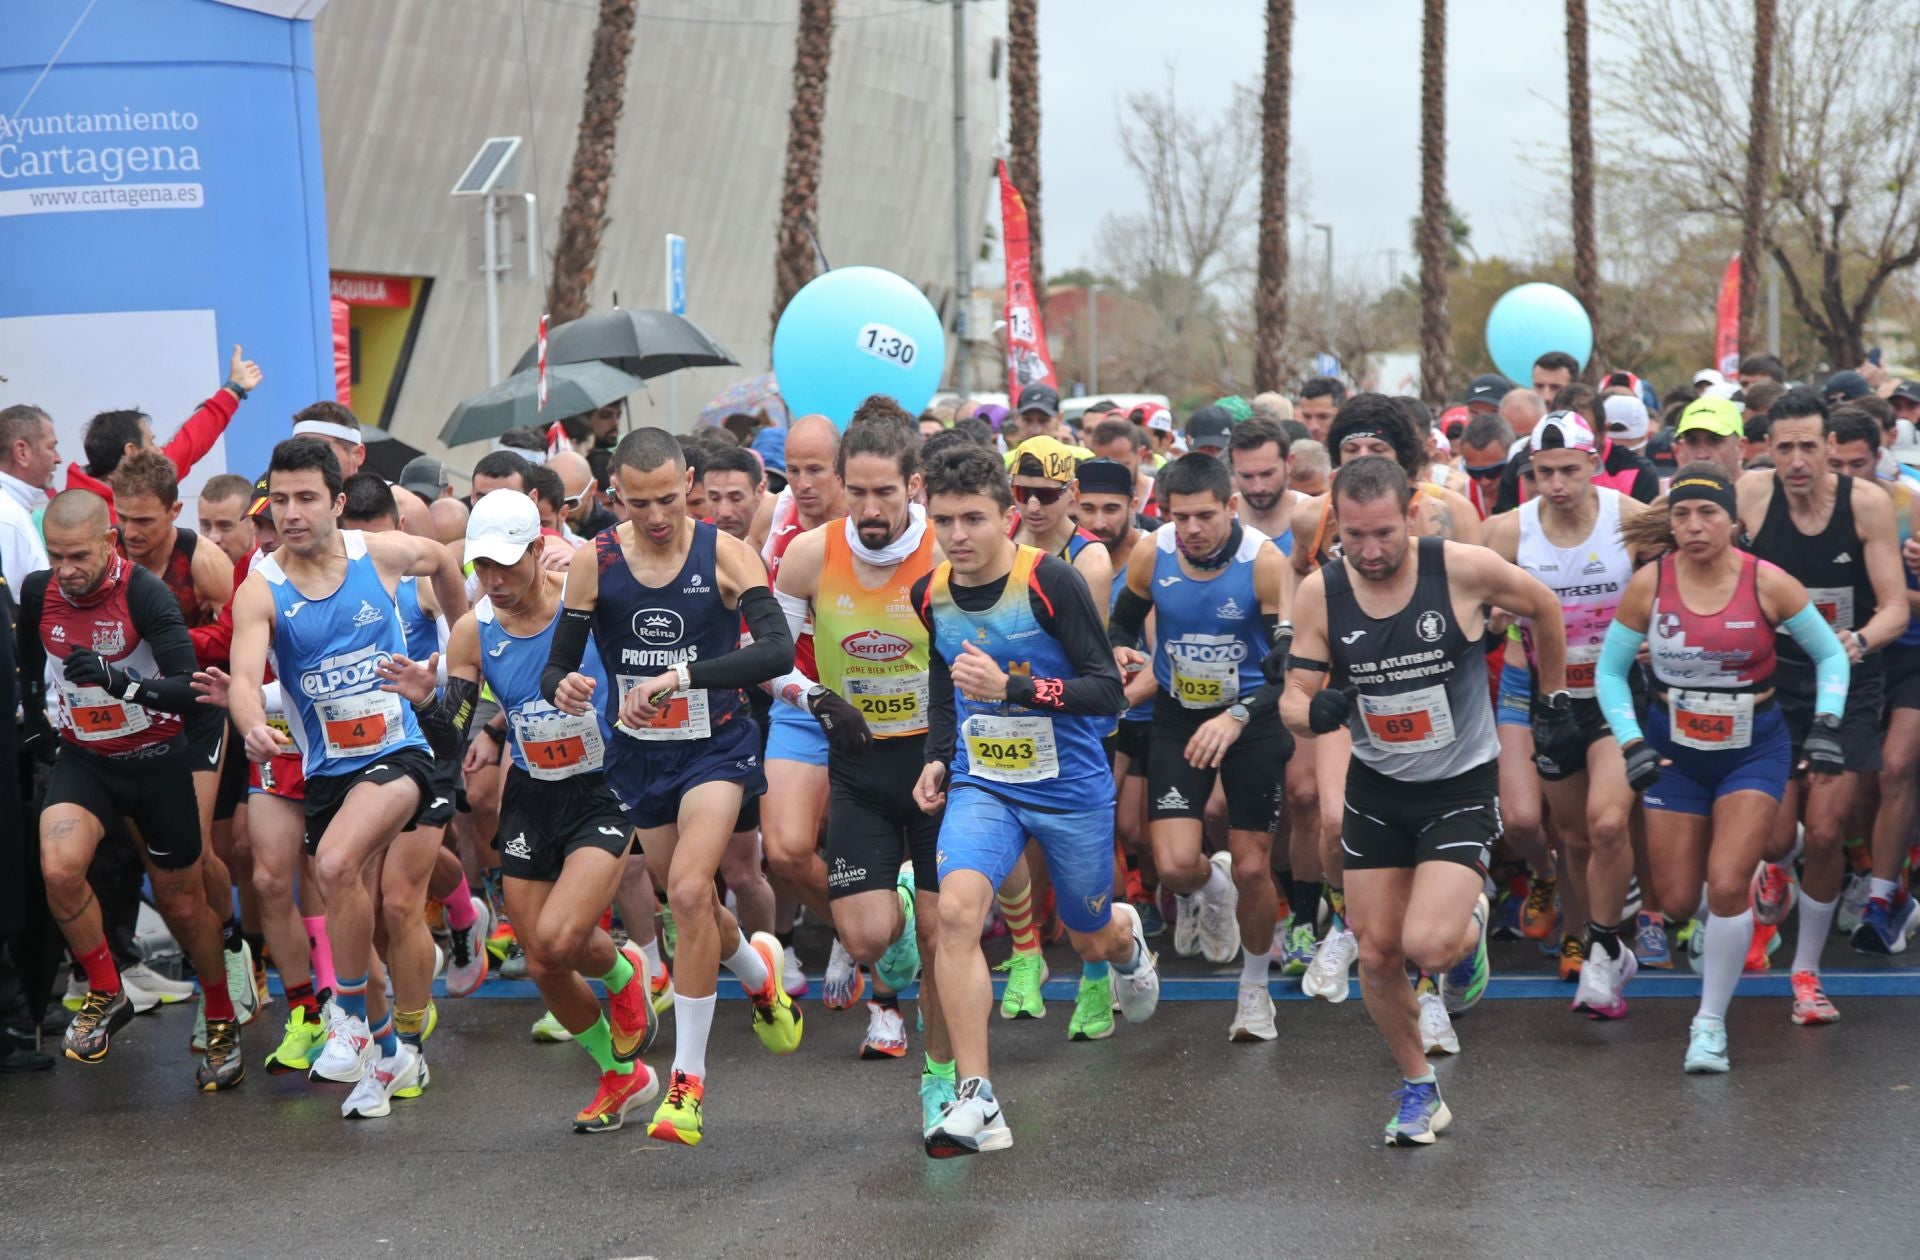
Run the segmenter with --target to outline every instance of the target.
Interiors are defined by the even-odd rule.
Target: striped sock
[[[368,980],[367,974],[363,972],[357,976],[349,977],[337,976],[333,999],[345,1014],[365,1021],[367,1017],[367,1007],[366,996]]]
[[[391,1057],[397,1054],[400,1042],[395,1032],[394,1012],[390,1008],[381,1018],[379,1024],[371,1029],[372,1040],[378,1046],[381,1057]]]
[[[1017,953],[1037,952],[1040,947],[1035,926],[1030,884],[1016,895],[1001,893],[997,896],[998,904],[1011,936],[1013,950]]]

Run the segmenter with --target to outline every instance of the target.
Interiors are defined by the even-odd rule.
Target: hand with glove
[[[131,699],[136,686],[135,681],[126,671],[108,663],[93,649],[76,647],[70,651],[64,661],[63,676],[67,682],[77,687],[96,687],[119,699]]]
[[[1549,770],[1564,769],[1572,765],[1583,751],[1579,726],[1574,714],[1569,693],[1563,690],[1548,695],[1534,715],[1532,727],[1536,751],[1536,763]]]
[[[844,755],[862,755],[870,750],[872,737],[864,715],[839,694],[822,685],[816,685],[806,693],[806,706],[828,737],[830,751]]]
[[[1841,720],[1832,714],[1817,714],[1814,719],[1810,731],[1803,744],[1803,767],[1812,773],[1822,775],[1839,775],[1846,771],[1845,756],[1840,736]]]
[[[1341,729],[1347,725],[1354,707],[1354,696],[1346,690],[1329,686],[1324,688],[1312,697],[1309,707],[1309,727],[1317,734],[1327,734]]]
[[[1646,791],[1658,780],[1665,762],[1658,752],[1643,739],[1635,739],[1622,749],[1628,784],[1636,794]]]

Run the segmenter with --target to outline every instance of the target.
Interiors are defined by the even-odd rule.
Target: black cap
[[[1222,408],[1216,405],[1207,405],[1196,410],[1190,415],[1185,428],[1185,436],[1189,450],[1196,450],[1205,446],[1225,447],[1233,427],[1231,416]]]
[[[1514,386],[1500,374],[1486,374],[1474,378],[1467,390],[1464,401],[1465,405],[1485,404],[1497,406],[1503,398]]]
[[[1836,398],[1842,401],[1851,401],[1874,392],[1866,377],[1857,371],[1844,370],[1831,374],[1821,387],[1821,394],[1830,401]]]
[[[1022,412],[1033,410],[1042,412],[1049,416],[1059,415],[1059,395],[1057,389],[1039,382],[1025,387],[1020,392],[1016,410]]]
[[[1920,402],[1920,380],[1904,379],[1899,382],[1891,393],[1890,397],[1916,402]]]
[[[1106,457],[1082,461],[1077,465],[1076,476],[1080,493],[1112,494],[1130,496],[1134,488],[1133,476],[1125,465]]]

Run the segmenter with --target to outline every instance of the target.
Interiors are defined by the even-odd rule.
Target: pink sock
[[[472,894],[463,870],[458,884],[443,900],[447,926],[453,931],[462,932],[468,929],[477,918],[472,903]]]
[[[303,916],[303,924],[309,937],[311,971],[316,990],[337,988],[337,979],[334,969],[326,923],[324,916],[308,917]]]

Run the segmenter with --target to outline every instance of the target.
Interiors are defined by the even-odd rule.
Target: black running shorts
[[[203,852],[198,810],[194,807],[192,754],[147,758],[103,758],[63,744],[49,772],[43,808],[64,804],[80,806],[99,820],[106,831],[113,832],[115,819],[124,818],[137,829],[139,841],[156,868],[180,870],[194,863]]]
[[[412,780],[418,789],[418,802],[401,830],[414,830],[434,798],[436,767],[431,751],[425,747],[409,745],[389,750],[371,765],[358,771],[344,774],[309,776],[305,781],[306,847],[309,854],[316,853],[322,839],[353,788],[362,783],[383,784],[405,778]]]
[[[1217,776],[1223,780],[1230,829],[1275,834],[1282,813],[1284,769],[1293,752],[1293,738],[1273,710],[1253,715],[1217,769],[1191,766],[1186,757],[1186,745],[1200,725],[1223,710],[1186,710],[1162,690],[1156,695],[1148,759],[1148,817],[1150,821],[1169,818],[1202,819]]]
[[[1340,842],[1346,870],[1410,869],[1429,861],[1451,861],[1485,874],[1493,847],[1502,834],[1498,798],[1499,775],[1497,758],[1451,777],[1428,782],[1410,783],[1387,777],[1355,757],[1349,762]]]
[[[825,851],[830,899],[893,888],[904,860],[913,861],[917,890],[938,893],[937,854],[941,814],[924,814],[911,795],[925,763],[925,735],[875,739],[866,755],[829,754],[830,803]]]
[[[590,773],[559,780],[536,780],[516,765],[509,769],[503,793],[496,847],[501,851],[501,872],[507,877],[549,883],[558,880],[567,857],[579,849],[601,850],[618,859],[626,855],[631,830],[619,805],[606,786],[603,774]]]

